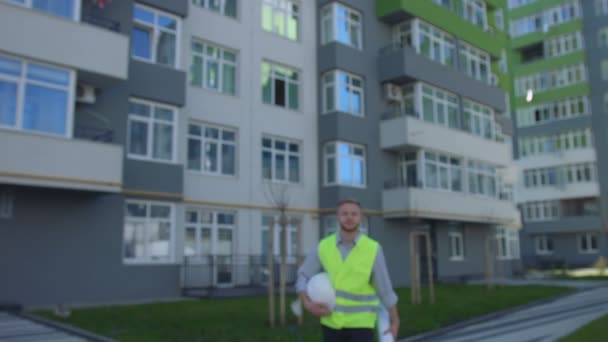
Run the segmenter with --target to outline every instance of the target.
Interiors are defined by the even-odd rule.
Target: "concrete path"
[[[86,339],[73,335],[67,333],[48,326],[44,325],[4,312],[0,312],[0,342],[78,342],[87,341]]]

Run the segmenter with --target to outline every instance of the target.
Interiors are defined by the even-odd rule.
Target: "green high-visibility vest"
[[[343,260],[337,245],[336,234],[332,234],[319,242],[318,252],[321,263],[328,274],[336,293],[336,305],[331,315],[320,318],[322,324],[333,329],[352,328],[373,328],[376,322],[379,303],[375,288],[369,283],[379,243],[362,234],[345,260]]]

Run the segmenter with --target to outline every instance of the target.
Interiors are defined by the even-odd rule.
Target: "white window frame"
[[[491,78],[492,70],[491,68],[490,57],[488,53],[480,49],[474,47],[464,42],[460,42],[459,53],[461,71],[470,77],[489,85],[492,85]],[[482,68],[482,65],[485,66],[486,74],[485,79],[481,72]],[[473,61],[473,67],[471,64]]]
[[[131,97],[128,102],[132,102],[150,106],[150,117],[146,118],[133,114],[128,113],[127,128],[127,155],[129,159],[150,161],[164,163],[177,163],[177,147],[179,140],[178,131],[178,111],[177,107],[157,102]],[[154,109],[158,107],[172,111],[173,115],[172,128],[172,155],[170,160],[161,159],[153,157],[154,131],[154,123],[159,122],[163,124],[168,124],[168,121],[159,120],[154,118]],[[130,126],[132,121],[134,121],[146,123],[148,131],[147,138],[148,136],[147,147],[147,154],[145,155],[134,154],[130,152],[131,132]]]
[[[497,227],[495,237],[497,245],[497,254],[496,258],[499,260],[515,260],[520,259],[520,248],[518,232],[512,228],[501,227]]]
[[[287,251],[287,255],[286,262],[289,264],[295,264],[297,261],[297,238],[298,240],[297,231],[297,225],[291,224],[295,222],[300,222],[301,225],[304,219],[300,216],[287,214],[286,218],[287,222],[287,237],[286,241]],[[261,234],[268,233],[270,220],[274,220],[273,231],[273,255],[275,258],[280,256],[281,250],[281,233],[282,227],[280,223],[280,215],[269,213],[262,213],[262,223]],[[303,239],[304,228],[302,225],[301,229],[301,238]],[[267,246],[261,246],[262,255]],[[296,244],[294,247],[294,236],[296,240]],[[302,250],[302,254],[307,251]]]
[[[71,18],[66,17],[62,16],[57,16],[57,17],[74,20],[75,21],[81,21],[81,0],[71,0],[72,4],[72,9],[73,13]],[[24,7],[50,15],[55,16],[57,15],[50,13],[46,11],[40,10],[33,8],[33,0],[23,0],[24,4],[16,1],[6,0],[0,0],[1,1],[7,3],[16,5]]]
[[[518,127],[523,127],[539,125],[549,122],[584,116],[590,115],[590,104],[588,96],[580,96],[571,98],[563,99],[556,101],[546,102],[540,103],[536,105],[519,108],[517,111],[517,123]],[[536,112],[539,112],[539,118],[536,117]]]
[[[598,253],[599,243],[598,234],[586,233],[584,234],[579,234],[577,238],[577,240],[578,250],[580,254],[594,254]],[[594,250],[591,245],[592,239],[595,239],[595,243],[596,247]],[[583,249],[582,242],[583,244],[583,240],[585,241],[587,245],[587,249]]]
[[[191,79],[189,83],[195,87],[207,89],[212,91],[231,96],[236,96],[238,91],[237,87],[238,83],[238,52],[232,49],[226,48],[216,44],[207,42],[197,38],[193,38],[191,41],[191,54],[193,58],[197,57],[201,59],[201,74],[200,76],[201,84],[194,84],[194,68],[191,64],[190,77]],[[234,93],[226,92],[224,90],[224,67],[225,65],[234,67]],[[218,82],[217,87],[214,88],[207,85],[207,80],[209,71],[208,64],[210,63],[216,63],[218,67]],[[198,52],[193,49],[193,44],[201,44],[203,52]],[[217,52],[217,56],[209,56],[206,51],[210,48]],[[234,54],[234,61],[225,58],[226,53]]]
[[[535,251],[537,255],[550,255],[554,253],[554,248],[553,244],[552,237],[547,235],[539,235],[541,236],[536,236],[534,239],[535,247]],[[548,243],[551,241],[551,244]]]
[[[351,114],[355,116],[364,117],[365,115],[365,86],[363,78],[354,74],[338,69],[323,74],[322,79],[323,114],[334,112],[342,112]],[[348,110],[344,111],[339,108],[340,98],[342,88],[345,88],[349,98]],[[358,93],[361,101],[360,107],[361,111],[360,113],[354,112],[355,104],[355,97],[351,94],[355,94]],[[327,96],[327,91],[333,88],[332,94],[334,103],[334,108],[329,108]],[[346,84],[342,84],[340,80],[342,74],[346,79]],[[355,82],[359,82],[360,86],[356,86]]]
[[[262,180],[275,183],[298,184],[302,184],[302,166],[303,160],[302,145],[302,141],[268,135],[263,135],[261,142],[261,172]],[[294,182],[290,180],[290,160],[291,156],[297,158],[298,171],[298,181]],[[265,178],[264,171],[263,156],[265,152],[270,153],[271,161],[271,178]],[[277,172],[276,157],[279,156],[283,156],[284,160],[284,173],[285,171],[284,179],[277,178]],[[285,150],[277,150],[275,146],[276,141],[285,144]],[[294,143],[298,148],[298,152],[292,152],[289,147]],[[267,139],[270,140],[271,147],[265,147],[263,141]]]
[[[494,13],[495,17],[495,24],[496,28],[502,31],[506,30],[505,29],[504,24],[504,13],[502,8],[497,8]]]
[[[427,98],[433,102],[433,120],[431,122],[438,125],[454,129],[458,129],[461,127],[460,118],[461,116],[458,96],[450,92],[434,87],[422,82],[419,82],[414,85],[415,106],[418,118],[424,121],[429,122],[424,115],[424,99]],[[456,126],[450,126],[450,109],[455,110],[456,120]],[[440,114],[437,109],[440,105],[444,108],[444,123],[440,122]],[[429,90],[432,94],[425,93],[425,88]]]
[[[465,180],[467,172],[464,158],[429,150],[421,150],[421,154],[418,156],[421,162],[420,169],[422,173],[422,180],[423,188],[441,191],[445,191],[459,193],[467,193]],[[431,186],[430,183],[429,174],[427,174],[427,166],[434,166],[436,171],[436,186]],[[453,186],[453,181],[456,177],[457,171],[460,171],[460,190],[454,189]],[[447,188],[441,185],[442,179],[442,171],[446,177]],[[456,161],[459,163],[454,163]]]
[[[570,65],[545,72],[541,72],[529,75],[518,77],[515,80],[515,88],[516,96],[525,96],[530,88],[536,93],[540,93],[555,89],[558,89],[581,83],[587,82],[588,78],[586,65],[582,63],[580,64]]]
[[[234,16],[228,15],[225,12],[226,7],[225,6],[226,0],[192,0],[192,4],[197,6],[201,8],[204,8],[214,13],[220,14],[228,18],[230,18],[237,19],[239,14],[239,1],[242,1],[240,0],[235,0],[236,12]],[[210,5],[211,1],[218,2],[219,2],[219,11],[215,11],[217,10],[211,8]]]
[[[323,147],[323,173],[324,175],[323,180],[324,186],[332,186],[336,185],[341,186],[346,186],[358,188],[365,188],[367,185],[367,173],[366,158],[367,154],[365,146],[363,145],[351,143],[344,141],[334,141],[326,143]],[[340,161],[342,156],[340,155],[339,148],[340,144],[344,144],[348,146],[349,150],[349,154],[344,156],[348,158],[352,166],[350,171],[351,175],[352,183],[344,183],[340,182],[340,176],[343,166]],[[362,180],[363,184],[358,184],[354,182],[356,177],[354,172],[355,170],[354,166],[356,161],[361,162],[362,168]],[[328,162],[330,159],[334,159],[335,167],[334,182],[329,182],[328,177]],[[333,146],[333,153],[328,153],[328,148]],[[355,150],[361,151],[362,155],[355,154]]]
[[[262,60],[262,82],[261,86],[262,100],[263,104],[274,106],[294,111],[298,111],[302,109],[301,96],[302,90],[303,88],[301,82],[301,71],[295,68],[283,65],[267,60]],[[275,79],[282,80],[285,84],[285,105],[276,104],[276,98]],[[297,108],[291,108],[290,104],[290,85],[297,85]],[[264,101],[264,79],[267,78],[270,83],[271,98],[269,103]],[[275,70],[277,69],[284,69],[296,75],[297,80],[294,80],[289,77],[276,75]],[[268,72],[263,71],[268,67]]]
[[[550,201],[545,201],[527,202],[523,204],[522,212],[524,219],[528,222],[532,222],[547,221],[556,220],[560,218],[560,206],[559,201],[555,200],[548,200]]]
[[[133,54],[133,51],[130,51],[131,58],[139,61],[180,69],[181,51],[181,18],[168,12],[156,9],[155,8],[138,3],[134,3],[134,9],[137,7],[141,7],[144,11],[152,12],[154,16],[153,18],[154,24],[139,20],[135,18],[135,11],[132,18],[133,22],[133,27],[140,27],[151,32],[151,58],[140,57]],[[158,63],[157,58],[157,52],[159,37],[161,32],[170,33],[175,35],[175,60],[172,66]],[[161,15],[176,21],[176,27],[175,31],[164,28],[161,28],[158,24],[159,15]]]
[[[419,19],[415,19],[408,22],[396,25],[393,27],[393,35],[394,39],[399,39],[410,32],[411,44],[418,54],[446,66],[457,67],[457,52],[454,36],[426,22]],[[422,36],[429,42],[429,55],[424,54],[422,50],[421,40]],[[450,50],[452,54],[452,61],[448,64],[446,49]],[[435,58],[437,54],[439,58]]]
[[[486,31],[488,27],[487,13],[485,1],[479,0],[460,0],[461,9],[460,12],[461,16],[467,21],[476,26]],[[482,19],[481,24],[476,21],[478,13],[481,13]],[[474,13],[469,13],[468,9],[472,10]]]
[[[543,44],[543,48],[545,53],[545,58],[557,57],[576,52],[584,50],[584,41],[583,36],[581,31],[577,31],[567,34],[553,37],[545,40]]]
[[[584,149],[593,147],[593,136],[590,128],[571,131],[565,131],[549,136],[535,136],[520,138],[518,143],[520,155],[521,158],[537,155],[550,154],[562,151]]]
[[[492,108],[465,98],[462,101],[462,107],[463,111],[462,115],[463,121],[462,125],[464,129],[471,134],[487,139],[492,140],[496,140],[496,131],[497,125],[494,118],[494,112]],[[470,120],[469,127],[467,127],[464,117],[467,112],[470,116]],[[476,131],[475,123],[479,123],[479,131]],[[487,125],[489,123],[489,128]]]
[[[464,261],[465,257],[464,246],[465,248],[464,240],[464,236],[463,231],[449,231],[448,235],[450,247],[449,250],[449,261]],[[460,252],[460,254],[455,254],[456,248],[457,245]]]
[[[331,42],[337,42],[361,50],[363,49],[363,17],[362,13],[350,7],[344,5],[341,3],[333,2],[328,4],[321,9],[321,16],[321,45],[325,45]],[[340,7],[345,9],[347,13],[346,17],[348,30],[350,31],[353,26],[357,28],[357,38],[358,42],[354,42],[350,41],[351,34],[348,34],[349,38],[349,42],[345,42],[338,40],[338,10]],[[328,25],[331,25],[332,32],[329,35],[326,31]],[[353,14],[359,18],[359,22],[351,20]]]
[[[202,122],[192,121],[188,124],[187,139],[187,145],[189,149],[189,145],[190,139],[196,140],[200,141],[200,151],[201,169],[190,168],[188,161],[185,166],[188,171],[200,174],[212,175],[226,177],[234,177],[237,175],[238,165],[237,161],[238,159],[238,129],[219,125]],[[217,149],[217,164],[218,166],[216,171],[206,170],[205,163],[205,150],[208,143],[211,144],[215,144]],[[234,148],[233,173],[226,173],[222,170],[223,162],[223,157],[222,150],[223,146],[231,146]],[[206,129],[218,129],[218,138],[206,137]],[[190,126],[197,126],[201,132],[200,136],[190,133]],[[230,141],[223,138],[225,132],[232,133],[234,136],[234,140]],[[190,152],[189,150],[186,155],[189,156]]]
[[[0,54],[0,57],[7,58],[16,61],[20,64],[20,76],[13,76],[0,73],[0,81],[10,82],[16,84],[17,92],[15,115],[15,125],[12,126],[0,124],[0,128],[7,128],[13,130],[34,134],[58,137],[72,138],[74,133],[73,130],[75,99],[75,90],[76,74],[73,70],[62,68],[46,63],[34,62],[27,59],[19,58],[10,55]],[[23,120],[25,104],[26,86],[29,84],[55,90],[65,91],[67,95],[67,100],[65,118],[65,134],[56,134],[48,131],[30,130],[23,129]],[[27,76],[27,70],[29,65],[34,65],[52,69],[63,72],[68,73],[68,85],[64,86],[47,82],[36,80],[30,80]]]
[[[539,0],[509,0],[508,3],[508,5],[509,9],[513,9],[519,7],[538,1]]]
[[[142,258],[127,259],[124,255],[124,243],[125,245],[124,231],[125,227],[123,227],[122,245],[121,252],[123,263],[128,265],[149,264],[171,264],[175,262],[176,220],[175,221],[176,209],[176,205],[172,203],[146,200],[127,199],[125,202],[125,226],[128,221],[131,222],[144,223],[146,232],[147,233],[149,225],[155,222],[161,221],[170,223],[170,238],[168,242],[169,256],[165,259],[159,259],[157,260],[151,259],[148,254]],[[170,218],[164,220],[154,219],[150,217],[150,209],[152,205],[164,206],[170,208]],[[129,217],[126,209],[128,204],[145,205],[146,207],[146,218],[133,217]],[[147,254],[148,247],[144,247]]]
[[[301,9],[302,9],[300,1],[296,0],[263,0],[262,5],[262,18],[264,15],[264,7],[269,8],[271,12],[271,31],[264,27],[264,18],[262,21],[262,29],[266,32],[272,33],[276,35],[287,39],[291,41],[299,41],[301,34]],[[289,38],[289,24],[287,19],[292,17],[295,17],[297,22],[296,29],[296,35],[295,39]],[[283,29],[285,33],[283,34],[277,31],[277,25],[274,20],[277,14],[284,16],[284,25]],[[293,11],[295,5],[297,11]]]
[[[195,250],[194,254],[186,253],[186,245],[184,244],[183,256],[190,256],[201,257],[210,256],[232,256],[235,254],[237,225],[237,212],[228,210],[221,210],[204,207],[188,207],[185,212],[184,229],[184,242],[185,240],[188,228],[195,228]],[[218,254],[219,230],[222,229],[228,229],[232,231],[232,254],[230,255]],[[211,234],[211,249],[210,254],[201,254],[200,236],[203,229],[209,229]],[[226,215],[230,215],[234,218],[232,224],[219,223],[218,217],[220,214]],[[211,214],[211,222],[202,223],[200,218],[205,214]],[[196,213],[197,218],[197,222],[189,222],[189,213]]]
[[[499,178],[495,167],[490,164],[472,159],[468,159],[466,166],[466,183],[467,187],[466,192],[471,195],[488,198],[499,198]],[[490,191],[493,184],[493,195]],[[470,191],[472,186],[475,191]]]

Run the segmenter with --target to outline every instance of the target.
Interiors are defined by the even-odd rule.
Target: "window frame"
[[[325,187],[334,186],[341,186],[359,188],[367,188],[367,167],[366,163],[367,155],[366,146],[361,144],[352,143],[340,140],[323,143],[323,184]],[[351,165],[350,175],[352,179],[352,183],[344,183],[340,181],[340,176],[342,169],[341,157],[339,149],[341,143],[349,147],[349,154],[346,155]],[[362,184],[355,183],[355,167],[356,161],[361,162],[362,168]],[[330,182],[328,178],[329,173],[328,162],[331,158],[334,160],[334,181]],[[355,154],[355,149],[360,149],[362,153],[362,157]],[[333,146],[333,153],[328,153],[328,147],[330,147]]]
[[[121,259],[124,265],[135,265],[158,264],[174,264],[176,260],[176,204],[174,203],[149,200],[133,199],[126,199],[124,207],[124,219],[121,254]],[[148,235],[149,225],[159,221],[158,219],[155,220],[150,217],[150,209],[153,205],[166,207],[170,207],[170,218],[162,221],[170,223],[170,237],[168,242],[169,254],[166,259],[154,260],[147,255],[142,258],[135,258],[131,259],[125,258],[125,235],[125,229],[128,222],[144,223],[146,234],[144,235]],[[129,217],[127,207],[129,204],[144,205],[146,206],[146,214],[145,218]],[[145,251],[149,248],[144,247]],[[149,243],[147,240],[146,245]]]
[[[192,56],[189,74],[190,78],[189,85],[198,88],[204,89],[225,95],[232,96],[238,96],[238,88],[239,55],[237,50],[229,48],[194,37],[192,36],[190,48],[191,58]],[[234,77],[233,81],[234,93],[226,92],[224,90],[224,66],[230,66],[234,68]],[[209,62],[216,63],[218,67],[218,84],[216,88],[210,87],[207,84],[208,74],[209,70],[208,65]],[[196,84],[194,81],[194,58],[196,57],[200,58],[201,62],[201,67],[200,84]],[[216,50],[219,58],[210,56],[207,53],[209,48]],[[225,59],[225,53],[229,53],[234,55],[234,61],[232,61]],[[194,51],[193,44],[200,44],[203,52]]]
[[[188,123],[186,136],[187,136],[187,160],[184,167],[190,172],[197,174],[235,178],[238,174],[238,147],[239,143],[238,138],[238,129],[236,128],[210,123],[192,120]],[[216,171],[205,170],[205,147],[207,143],[215,143],[217,147],[217,159],[216,163],[218,166]],[[197,169],[191,168],[188,158],[190,154],[190,139],[199,140],[200,144],[200,158],[201,168]],[[222,150],[225,145],[232,146],[234,151],[232,163],[233,173],[224,173],[223,166],[223,160]],[[206,137],[206,131],[208,128],[218,130],[218,138],[214,138]],[[200,136],[195,135],[190,132],[190,126],[196,126],[200,128],[201,134]],[[224,140],[224,132],[232,133],[234,136],[234,140]]]
[[[535,249],[535,253],[538,255],[550,255],[554,254],[554,245],[552,237],[548,235],[539,235],[534,238]]]
[[[16,1],[6,0],[0,0],[0,2],[11,4],[27,8],[31,10],[39,12],[56,17],[79,22],[81,21],[81,0],[70,0],[71,4],[72,16],[70,17],[59,15],[54,14],[43,10],[37,9],[33,7],[33,0],[23,0],[24,4]]]
[[[584,233],[577,235],[577,242],[578,250],[579,254],[597,254],[599,250],[599,242],[598,235],[594,233]],[[595,240],[595,248],[592,248],[592,241]],[[583,242],[586,244],[587,248],[583,248]]]
[[[133,47],[131,46],[130,57],[135,60],[143,62],[180,70],[181,52],[181,33],[182,19],[178,16],[168,12],[136,2],[132,3],[134,9],[132,17],[133,25],[131,30],[131,34],[136,27],[151,32],[151,40],[150,44],[151,58],[146,58],[134,55]],[[173,65],[167,65],[159,63],[157,59],[157,51],[160,33],[161,31],[167,33],[173,33],[175,36],[175,59]],[[174,33],[170,30],[160,27],[158,23],[158,19],[160,15],[167,17],[176,21],[176,27]],[[148,12],[152,12],[153,16],[153,24],[135,18],[135,9],[139,7]],[[130,43],[133,46],[133,42]],[[132,41],[132,36],[130,38]]]
[[[322,86],[322,114],[337,112],[347,113],[357,117],[365,117],[365,83],[363,77],[350,73],[340,69],[334,69],[323,74],[321,78]],[[345,111],[340,108],[340,96],[344,87],[348,96],[348,110]],[[360,104],[361,112],[359,113],[354,111],[356,101],[354,94],[358,91],[360,95]],[[329,109],[327,94],[329,89],[333,88],[333,92],[332,95],[334,103],[334,107]],[[346,77],[346,84],[342,84],[340,75]],[[355,80],[359,82],[360,86],[354,84]],[[329,81],[329,76],[331,76],[331,80]]]
[[[448,232],[449,246],[449,261],[464,261],[466,254],[464,250],[465,246],[464,239],[464,230],[459,230],[457,231],[453,230]],[[459,248],[454,248],[456,244]],[[459,254],[455,253],[457,251],[461,252]]]
[[[293,184],[293,185],[302,184],[302,176],[303,174],[302,169],[303,161],[302,142],[298,140],[270,135],[264,134],[261,140],[261,175],[262,181],[270,182],[274,183]],[[284,166],[285,178],[283,179],[276,178],[277,172],[276,159],[277,155],[282,155],[284,159]],[[290,163],[291,157],[296,157],[298,169],[297,172],[298,181],[295,182],[290,180]],[[264,174],[264,153],[270,152],[271,163],[270,168],[271,173],[270,178],[266,178]],[[276,144],[277,142],[285,144],[285,150],[276,150]],[[290,151],[290,145],[295,144],[298,148],[297,152]],[[270,140],[271,147],[264,146],[264,140]]]
[[[301,28],[302,24],[301,15],[301,1],[297,0],[262,0],[262,30],[264,31],[286,39],[290,41],[297,42],[301,41]],[[283,27],[284,35],[277,31],[275,24],[276,12],[280,12],[285,18]],[[295,17],[296,19],[296,35],[295,39],[289,38],[289,23],[288,18]],[[268,30],[264,25],[265,6],[270,9],[271,21],[271,30]],[[292,11],[295,5],[297,9],[297,12]]]
[[[332,2],[327,4],[320,9],[321,37],[321,46],[326,45],[333,41],[359,50],[363,50],[364,43],[363,42],[363,14],[359,11],[353,8],[338,2]],[[339,8],[345,8],[348,31],[349,42],[346,42],[339,40],[338,33],[338,12]],[[351,36],[350,32],[353,26],[351,20],[353,14],[358,16],[359,20],[357,25],[353,25],[358,29],[356,36],[359,44],[355,44],[349,40]],[[331,33],[326,33],[326,25],[328,21],[331,25]],[[328,8],[332,9],[328,13]]]
[[[234,16],[225,13],[226,9],[226,0],[191,0],[191,4],[198,7],[209,11],[213,13],[221,15],[225,17],[230,18],[237,20],[239,16],[239,0],[235,0],[235,12]],[[220,10],[218,11],[210,7],[210,1],[220,1]]]
[[[302,106],[301,95],[303,89],[301,75],[301,70],[264,59],[261,65],[261,98],[263,104],[281,108],[293,111],[302,111]],[[285,82],[284,90],[285,88],[285,105],[276,104],[276,95],[277,90],[275,86],[276,79]],[[296,96],[297,106],[295,109],[290,106],[290,85],[294,85],[295,84],[297,92]],[[264,79],[267,78],[269,82],[270,92],[270,102],[265,102],[264,93]],[[280,75],[276,75],[278,69],[284,69],[294,75],[296,75],[297,80],[292,80],[287,76],[281,77]],[[269,71],[265,71],[266,67]]]

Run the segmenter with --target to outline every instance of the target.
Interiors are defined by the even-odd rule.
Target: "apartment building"
[[[512,106],[515,113],[516,133],[515,155],[519,172],[517,187],[517,201],[523,216],[524,228],[521,235],[523,259],[529,267],[578,267],[591,265],[607,249],[603,220],[605,185],[601,177],[605,161],[602,153],[606,134],[604,121],[606,84],[608,73],[606,30],[608,1],[540,1],[509,1],[508,16],[511,36],[509,58],[510,71],[513,75]]]

